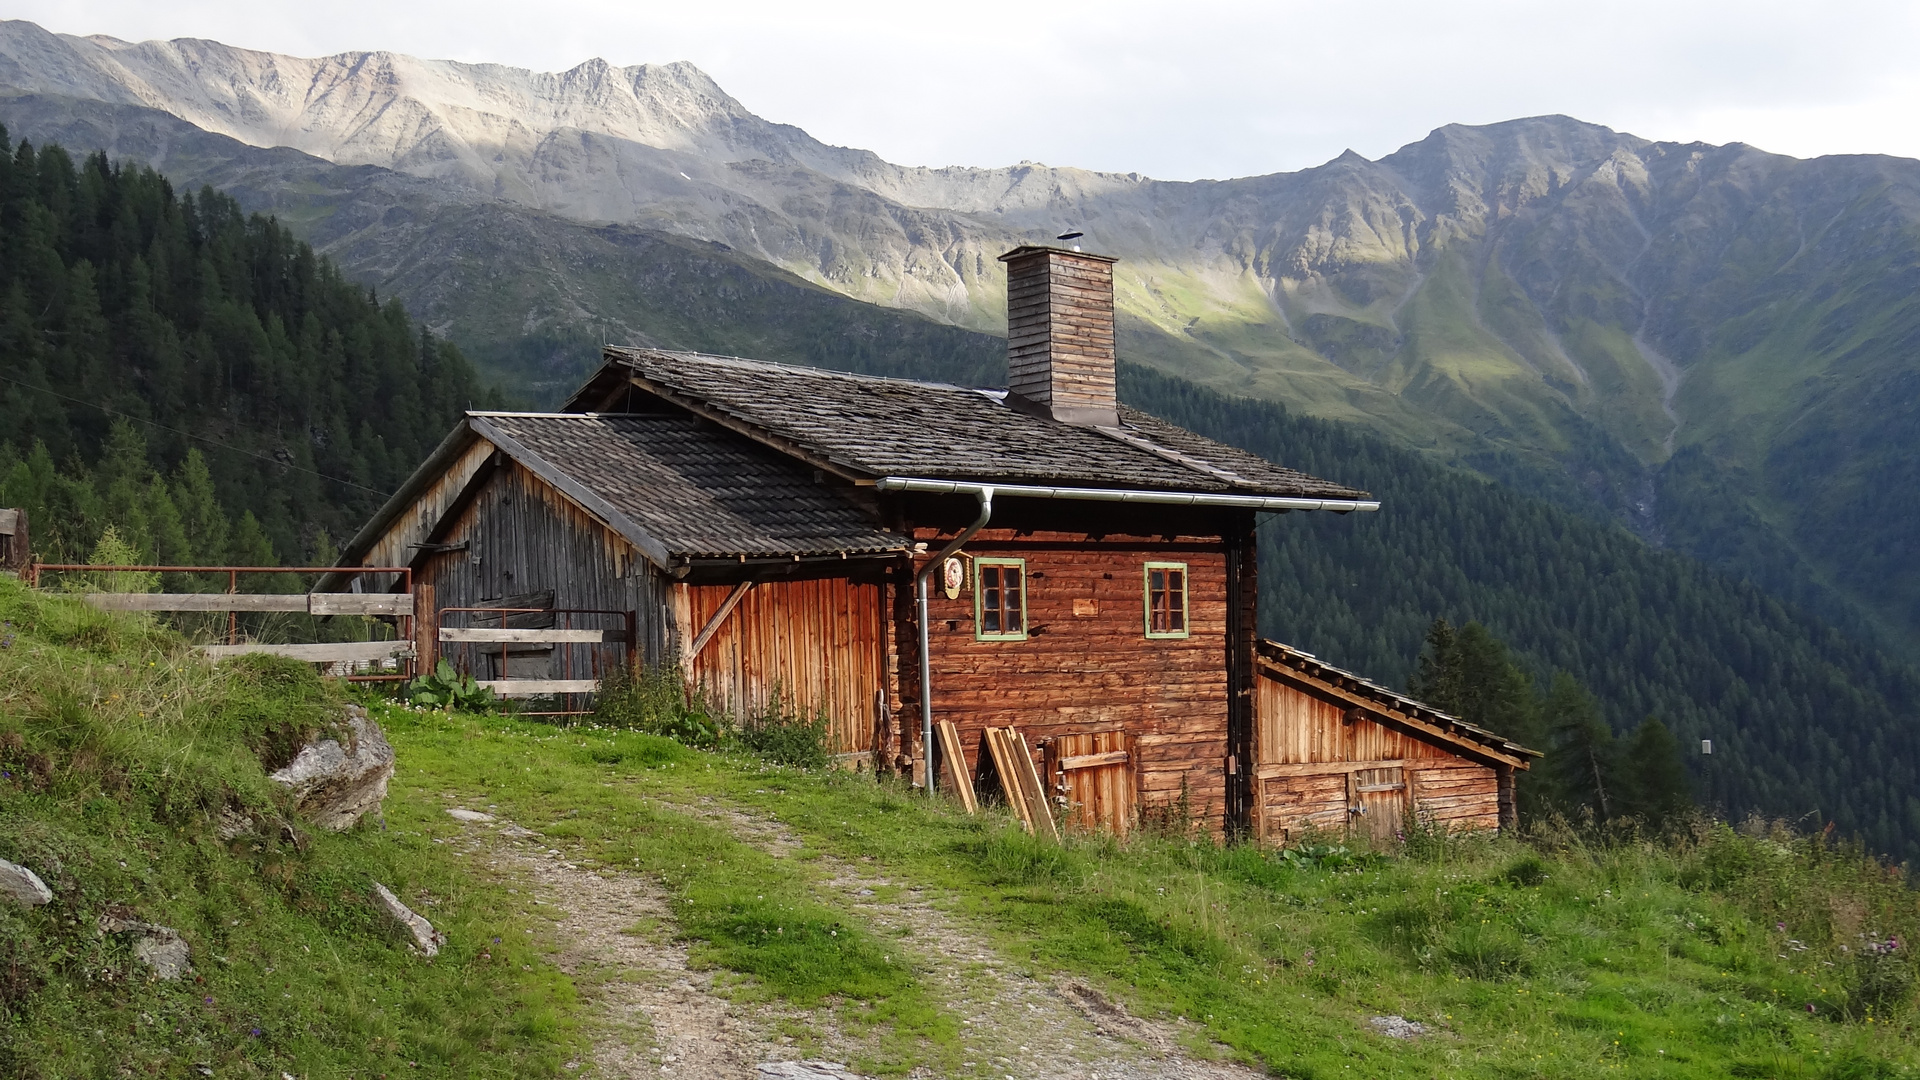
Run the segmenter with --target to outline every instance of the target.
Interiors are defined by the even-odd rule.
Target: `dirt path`
[[[929,890],[899,885],[859,865],[815,851],[806,855],[825,876],[821,884],[834,895],[823,898],[851,906],[880,934],[901,942],[916,954],[929,991],[963,1025],[965,1054],[961,1075],[1063,1078],[1067,1080],[1248,1080],[1261,1074],[1237,1065],[1193,1058],[1182,1046],[1194,1037],[1176,1025],[1142,1020],[1081,980],[1024,972],[943,907]],[[678,804],[676,810],[718,823],[778,858],[798,857],[804,842],[778,822],[734,809]]]
[[[509,823],[464,819],[467,827],[455,844],[531,893],[536,910],[550,908],[557,964],[575,978],[600,1015],[593,1060],[579,1064],[580,1075],[673,1080],[807,1080],[855,1076],[829,1064],[859,1058],[863,1040],[840,1029],[828,1009],[807,1010],[731,999],[715,982],[726,974],[691,969],[665,897],[654,883],[640,875],[577,867],[533,832]],[[1181,1027],[1139,1019],[1083,982],[1026,975],[927,894],[829,856],[807,854],[823,899],[857,911],[875,931],[913,952],[931,996],[962,1025],[964,1059],[955,1076],[1023,1080],[1250,1080],[1258,1074],[1240,1066],[1196,1059],[1184,1050]],[[674,809],[718,823],[778,858],[799,857],[805,845],[779,823],[722,807],[678,805]],[[942,1075],[922,1069],[914,1077]]]

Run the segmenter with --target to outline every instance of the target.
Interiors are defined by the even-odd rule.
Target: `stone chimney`
[[[999,257],[1008,267],[1009,406],[1026,412],[1081,426],[1117,426],[1113,258],[1050,246],[1022,246]]]

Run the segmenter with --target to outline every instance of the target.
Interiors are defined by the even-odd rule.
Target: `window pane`
[[[1174,569],[1167,572],[1168,589],[1167,606],[1167,629],[1171,632],[1184,632],[1186,628],[1185,623],[1186,598],[1185,593],[1185,570]]]
[[[1019,567],[1006,567],[1003,571],[1004,576],[1005,616],[1003,623],[1006,633],[1021,633],[1024,627],[1023,594],[1023,584]]]

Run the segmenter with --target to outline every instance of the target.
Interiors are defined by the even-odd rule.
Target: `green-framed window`
[[[1027,624],[1025,616],[1025,559],[975,558],[975,633],[978,640],[1026,640]]]
[[[1164,562],[1147,562],[1144,573],[1145,629],[1147,638],[1185,638],[1189,636],[1188,599],[1188,567],[1186,563]]]

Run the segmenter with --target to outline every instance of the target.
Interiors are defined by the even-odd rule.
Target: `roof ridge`
[[[633,346],[606,346],[608,350],[626,354],[638,354],[649,353],[661,356],[740,365],[757,368],[776,368],[786,371],[808,373],[857,382],[875,382],[901,384],[924,388],[969,392],[999,388],[976,388],[943,381],[914,379],[898,376],[885,376],[807,365],[685,350],[652,349]]]

